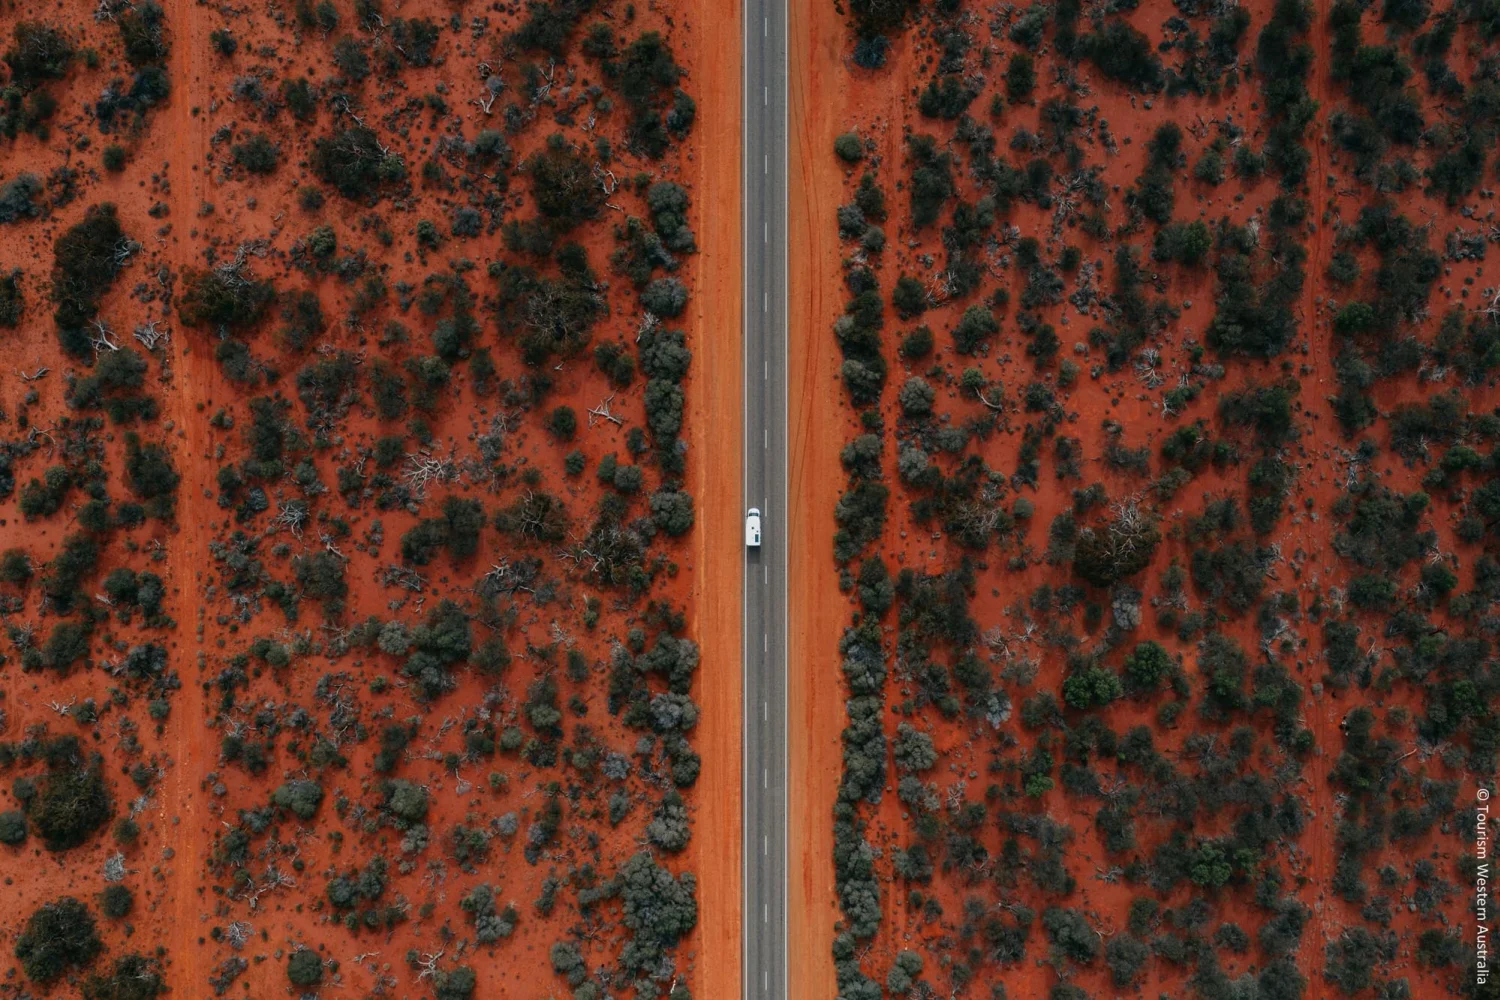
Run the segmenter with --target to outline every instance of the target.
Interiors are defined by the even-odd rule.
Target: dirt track
[[[171,887],[168,978],[175,993],[185,996],[199,995],[208,976],[203,921],[207,915],[203,867],[210,839],[209,818],[201,800],[203,779],[217,757],[206,726],[205,693],[199,679],[206,616],[204,568],[210,565],[211,523],[219,512],[204,483],[187,478],[180,494],[177,533],[168,544],[173,615],[180,624],[172,652],[185,681],[178,700],[171,752],[173,764],[167,776],[158,819],[175,853],[169,877]],[[206,120],[194,113],[203,64],[207,57],[208,29],[199,25],[196,5],[186,0],[172,0],[169,11],[174,37],[171,71],[176,86],[161,136],[172,182],[172,232],[166,255],[178,276],[197,256],[194,216],[205,199]],[[191,340],[181,335],[172,339],[175,390],[166,394],[166,410],[174,424],[179,469],[209,468],[211,447],[208,424],[194,406],[211,401],[219,374],[207,351],[191,351]]]

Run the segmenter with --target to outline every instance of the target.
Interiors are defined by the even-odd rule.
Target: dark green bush
[[[283,79],[280,86],[282,98],[291,114],[300,122],[308,122],[316,118],[317,104],[317,95],[310,83],[304,76],[293,79]]]
[[[309,163],[315,175],[325,183],[331,185],[344,197],[352,199],[369,197],[375,194],[381,186],[401,182],[406,177],[406,168],[399,155],[385,150],[374,131],[361,125],[342,127],[329,136],[319,136],[314,141]]]
[[[659,530],[671,537],[680,537],[692,529],[695,519],[693,497],[687,491],[662,488],[650,496],[650,507],[653,521]]]
[[[26,92],[48,81],[62,79],[66,74],[76,54],[74,47],[60,29],[35,21],[17,21],[12,30],[13,44],[3,57],[10,70],[11,83]]]
[[[130,914],[134,904],[134,896],[128,887],[120,884],[114,884],[106,887],[100,894],[100,911],[106,917],[112,919],[121,919]]]
[[[1118,699],[1123,693],[1123,687],[1119,675],[1104,667],[1090,666],[1075,671],[1065,678],[1062,688],[1063,700],[1071,707],[1077,709],[1087,709],[1103,707]]]
[[[26,803],[26,814],[34,830],[43,840],[49,851],[64,851],[80,846],[108,822],[112,813],[112,803],[102,773],[100,761],[96,758],[86,763],[79,761],[62,761],[51,767],[38,783],[36,795]]]
[[[533,198],[541,215],[550,222],[552,231],[560,235],[597,216],[606,199],[605,191],[593,174],[594,163],[575,145],[568,143],[561,133],[549,137],[543,149],[532,154],[525,162],[522,169],[530,178]]]
[[[1079,39],[1078,52],[1092,61],[1106,77],[1148,92],[1160,91],[1164,82],[1163,66],[1148,38],[1122,18],[1106,21],[1101,29]]]
[[[9,846],[16,846],[22,844],[26,839],[29,832],[25,814],[21,809],[12,809],[0,813],[0,843]]]
[[[253,132],[240,142],[231,146],[231,155],[234,162],[251,174],[267,175],[275,171],[279,164],[280,148],[261,132]]]
[[[8,224],[39,217],[46,207],[45,198],[39,203],[37,199],[44,194],[44,183],[34,174],[22,171],[5,183],[0,189],[0,224]]]
[[[1030,96],[1035,87],[1036,79],[1033,57],[1026,51],[1015,51],[1009,57],[1004,78],[1007,96],[1011,101],[1020,101]]]
[[[1205,259],[1212,245],[1212,237],[1206,225],[1201,220],[1188,223],[1172,223],[1163,227],[1156,235],[1152,256],[1157,260],[1174,261],[1189,265],[1196,265]]]
[[[64,897],[42,906],[31,914],[16,941],[14,952],[28,978],[36,983],[44,985],[55,981],[68,971],[85,967],[103,950],[103,944],[97,935],[94,918],[86,905],[73,897]]]
[[[575,437],[577,428],[577,419],[574,410],[569,406],[564,405],[554,409],[548,417],[548,427],[552,434],[560,441],[571,441]]]
[[[153,1000],[168,990],[158,959],[131,953],[116,958],[108,975],[96,972],[83,982],[82,993],[84,1000]]]
[[[305,948],[298,948],[290,953],[287,960],[286,970],[288,979],[294,986],[305,987],[313,987],[319,985],[323,978],[323,967],[321,959],[315,951]]]
[[[249,330],[263,318],[276,296],[275,286],[269,281],[262,281],[240,269],[229,271],[218,268],[202,272],[188,267],[183,274],[183,291],[178,303],[179,316],[187,326],[209,325],[216,330]]]
[[[157,0],[144,0],[144,2],[127,7],[116,19],[127,59],[135,66],[142,66],[165,63],[170,53],[170,47],[166,39],[166,19],[165,12]]]
[[[17,269],[6,273],[0,273],[0,327],[14,328],[18,326],[25,312],[25,303],[20,281],[23,272]]]
[[[302,820],[309,820],[314,817],[323,797],[323,789],[319,783],[310,779],[292,779],[277,787],[270,796],[272,804],[288,810]]]
[[[98,313],[100,300],[113,284],[131,249],[131,245],[120,225],[114,205],[109,202],[89,207],[83,220],[61,234],[55,242],[51,292],[56,308],[54,315],[60,341],[65,350],[78,357],[88,356],[91,347],[85,327]]]

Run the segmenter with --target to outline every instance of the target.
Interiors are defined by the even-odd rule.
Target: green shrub
[[[167,991],[167,985],[163,976],[160,962],[156,959],[133,953],[116,958],[108,975],[94,973],[84,982],[82,992],[83,1000],[152,1000]]]
[[[137,435],[132,432],[126,435],[126,449],[125,464],[126,480],[132,493],[146,503],[147,513],[151,516],[165,519],[171,517],[175,508],[175,493],[181,479],[171,461],[170,454],[164,446],[153,442],[142,443]]]
[[[267,175],[275,171],[279,163],[280,148],[261,132],[253,132],[242,141],[231,146],[231,155],[234,162],[251,174]]]
[[[1087,709],[1103,707],[1118,699],[1123,693],[1123,687],[1119,675],[1103,667],[1091,666],[1072,672],[1064,681],[1062,689],[1063,699],[1070,707],[1077,709]]]
[[[850,132],[838,135],[834,141],[834,151],[844,162],[853,164],[864,158],[864,146],[857,133]]]
[[[9,846],[16,846],[24,842],[28,835],[28,827],[24,811],[17,809],[0,812],[0,843]]]
[[[549,137],[543,149],[533,153],[521,166],[530,179],[533,198],[541,215],[550,222],[552,233],[562,234],[596,217],[607,199],[602,187],[593,177],[594,164],[559,133]]]
[[[671,537],[680,537],[692,529],[695,519],[693,499],[687,491],[664,488],[652,494],[650,500],[652,518],[657,528]]]
[[[103,944],[97,935],[94,918],[86,905],[73,897],[63,897],[41,907],[31,914],[16,941],[14,952],[28,978],[36,983],[45,985],[54,981],[70,970],[86,967],[103,949]]]
[[[105,917],[112,919],[121,919],[128,915],[134,907],[134,896],[128,887],[118,884],[106,886],[100,896],[100,910]]]
[[[385,151],[372,129],[359,125],[343,127],[331,135],[316,137],[309,163],[315,175],[325,183],[330,184],[344,197],[352,199],[371,196],[384,184],[401,182],[406,176],[405,164],[397,154]]]
[[[1149,38],[1122,19],[1108,20],[1101,29],[1079,39],[1078,48],[1080,54],[1092,60],[1106,77],[1148,92],[1160,90],[1164,82],[1164,69]]]
[[[33,478],[21,491],[18,508],[27,520],[49,517],[61,509],[75,483],[71,474],[65,466],[57,465],[46,469],[41,480]]]
[[[1025,51],[1017,51],[1012,53],[1008,61],[1004,78],[1007,96],[1011,101],[1019,101],[1029,97],[1035,88],[1036,80],[1033,57]]]
[[[358,39],[347,35],[338,39],[334,44],[332,54],[332,61],[346,83],[356,84],[365,79],[370,73],[370,62],[363,46]]]
[[[10,69],[11,83],[24,91],[29,91],[48,81],[62,79],[66,74],[76,54],[74,47],[60,30],[40,22],[17,21],[12,32],[14,42],[3,58]]]
[[[289,981],[295,986],[304,987],[311,987],[319,985],[323,978],[323,964],[316,952],[306,948],[297,948],[288,956],[286,970]]]
[[[988,309],[981,305],[971,305],[965,311],[952,332],[956,350],[961,354],[968,355],[975,354],[982,345],[999,330],[999,323]]]
[[[41,649],[43,664],[60,674],[66,673],[75,663],[87,657],[91,627],[87,622],[65,621],[55,624]]]
[[[128,7],[116,17],[127,60],[137,67],[165,63],[170,53],[170,48],[165,35],[166,18],[165,12],[157,0],[145,1]]]
[[[570,406],[563,405],[554,409],[549,416],[548,427],[552,434],[560,441],[570,441],[575,438],[577,427],[577,420],[575,412]]]
[[[643,308],[661,318],[673,318],[679,316],[685,308],[688,297],[687,290],[678,279],[670,277],[656,279],[650,282],[642,292],[640,297]]]
[[[83,220],[62,233],[55,242],[51,293],[56,306],[54,317],[62,347],[74,356],[85,357],[92,351],[85,327],[98,313],[99,302],[112,286],[124,263],[130,243],[121,227],[114,204],[102,203],[88,208]]]
[[[435,1000],[470,1000],[477,986],[477,977],[472,967],[460,966],[451,970],[440,970],[433,976],[433,990]]]
[[[904,337],[900,346],[900,351],[903,357],[914,360],[925,357],[931,353],[934,345],[934,339],[931,329],[924,325],[913,330]]]
[[[220,268],[204,271],[186,267],[183,276],[183,291],[178,303],[179,316],[187,326],[209,325],[216,332],[223,330],[246,330],[256,326],[265,315],[276,296],[275,286],[269,281],[262,281],[240,269],[229,271]]]
[[[1153,517],[1142,511],[1129,516],[1121,516],[1097,526],[1085,527],[1079,531],[1073,561],[1074,568],[1085,580],[1097,586],[1107,587],[1133,576],[1148,566],[1161,536]]]
[[[1207,226],[1201,221],[1196,220],[1190,223],[1170,223],[1157,232],[1152,257],[1162,261],[1174,261],[1192,266],[1202,263],[1212,246],[1212,238]]]
[[[304,351],[324,330],[326,323],[319,297],[315,291],[303,289],[285,293],[280,296],[280,313],[283,323],[280,333],[283,342],[294,351]]]
[[[317,104],[317,95],[310,83],[304,76],[293,79],[283,79],[281,86],[282,99],[293,116],[300,122],[308,122],[316,118]]]
[[[38,783],[37,792],[25,805],[27,816],[35,832],[43,838],[46,848],[54,852],[72,849],[82,845],[111,819],[113,808],[108,789],[103,777],[101,762],[97,757],[87,763],[64,763],[50,768]]]
[[[46,206],[43,181],[34,174],[21,172],[0,187],[0,224],[8,224],[39,217]],[[38,204],[38,196],[43,196],[42,202]]]
[[[0,327],[14,328],[18,326],[25,312],[25,303],[20,281],[23,272],[16,268],[8,273],[0,273]]]
[[[1168,677],[1173,666],[1172,657],[1164,647],[1151,639],[1137,644],[1124,662],[1124,677],[1127,688],[1134,693],[1154,692],[1160,685],[1161,681]]]
[[[284,783],[274,790],[271,795],[272,804],[290,811],[302,820],[309,820],[314,817],[323,797],[323,789],[319,783],[310,779],[293,779]]]

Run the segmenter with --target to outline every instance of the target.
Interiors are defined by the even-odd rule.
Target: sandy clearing
[[[800,571],[792,576],[789,597],[789,768],[798,778],[789,787],[789,976],[793,998],[828,998],[837,993],[830,947],[838,914],[833,883],[831,811],[842,767],[839,741],[844,719],[837,647],[846,616],[832,559],[833,513],[842,477],[835,473],[848,421],[836,375],[838,362],[828,328],[840,304],[824,292],[839,288],[835,214],[842,181],[835,159],[824,154],[836,131],[843,104],[833,96],[848,93],[831,78],[840,68],[844,30],[831,4],[792,4],[790,17],[789,204],[789,477],[791,552]],[[828,420],[829,412],[843,412],[844,419]]]
[[[698,523],[693,535],[693,630],[703,652],[697,697],[702,713],[694,738],[702,761],[690,866],[698,875],[700,917],[697,930],[695,983],[725,998],[739,996],[742,970],[741,786],[742,772],[742,551],[740,543],[742,408],[742,336],[734,336],[742,309],[741,216],[739,210],[718,210],[741,203],[741,4],[736,0],[728,8],[719,0],[693,0],[685,33],[691,82],[703,113],[694,134],[690,164],[683,165],[692,193],[699,246],[692,341],[694,361],[688,389],[692,492],[697,499]]]

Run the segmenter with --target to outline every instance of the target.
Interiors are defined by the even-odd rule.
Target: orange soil
[[[210,974],[211,954],[206,947],[207,896],[204,869],[211,843],[213,818],[202,807],[206,776],[219,755],[208,726],[211,714],[198,672],[206,661],[206,626],[211,625],[204,593],[204,575],[213,564],[208,548],[213,524],[220,515],[206,482],[199,483],[189,470],[179,494],[178,533],[172,541],[171,576],[172,614],[179,624],[170,649],[185,683],[177,696],[171,766],[159,802],[159,822],[168,830],[175,856],[171,871],[170,918],[166,947],[173,958],[167,977],[174,993],[189,996],[202,989]],[[153,132],[153,140],[166,140],[164,172],[173,180],[171,198],[173,227],[166,255],[177,275],[187,266],[199,265],[193,219],[206,196],[206,136],[208,121],[195,105],[202,90],[202,67],[209,57],[209,28],[198,16],[199,6],[191,0],[173,0],[166,6],[172,30],[171,74],[176,92]],[[164,409],[176,425],[178,468],[212,470],[211,428],[194,405],[205,406],[215,398],[229,397],[207,345],[180,334],[171,341],[172,363],[180,391],[167,392]]]
[[[683,171],[693,198],[699,250],[693,302],[693,368],[686,387],[689,397],[690,464],[698,515],[693,541],[692,632],[701,647],[703,665],[695,698],[702,713],[693,741],[703,759],[689,867],[697,873],[699,912],[695,981],[703,992],[722,997],[739,997],[742,971],[742,621],[743,551],[740,544],[742,416],[742,338],[735,335],[743,309],[741,212],[726,207],[741,204],[742,8],[740,0],[692,0],[690,19],[680,36],[692,88],[702,109]]]
[[[789,858],[788,972],[791,997],[820,1000],[836,995],[831,946],[838,913],[834,888],[832,810],[841,771],[840,733],[844,723],[844,693],[838,667],[838,641],[848,615],[832,560],[833,510],[841,489],[838,455],[848,432],[848,414],[837,375],[840,359],[828,327],[840,309],[835,214],[843,179],[835,161],[825,154],[846,115],[850,89],[839,80],[844,28],[831,2],[791,3],[789,31],[789,270],[788,305],[790,554],[795,567],[789,586],[788,714],[789,772],[799,777],[788,784]]]

